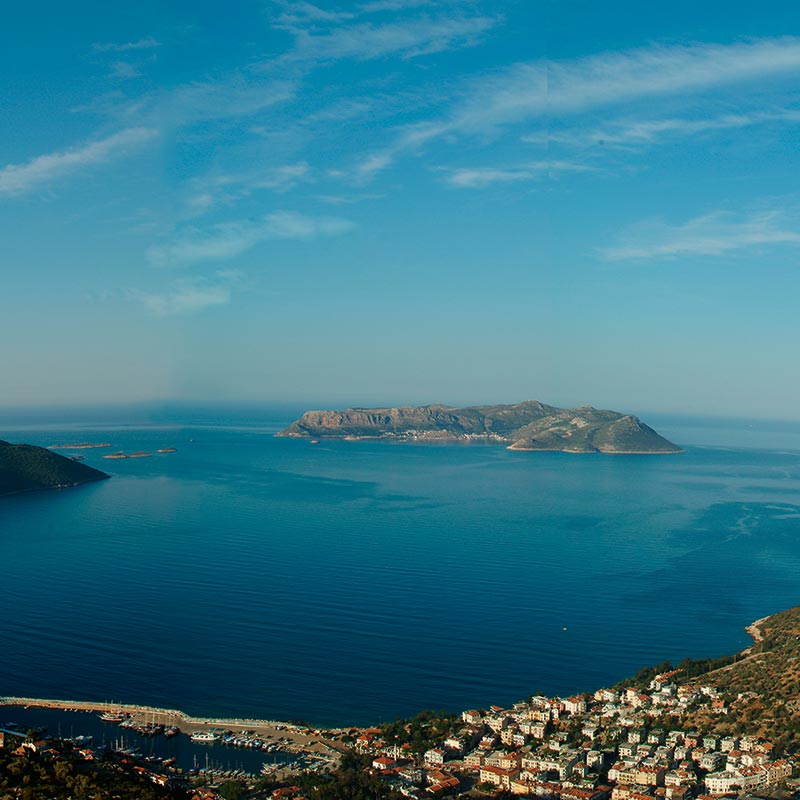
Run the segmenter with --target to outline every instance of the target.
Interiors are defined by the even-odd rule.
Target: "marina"
[[[72,703],[26,699],[24,705],[12,705],[8,697],[0,699],[0,722],[5,729],[71,740],[77,747],[120,753],[151,765],[161,765],[169,770],[224,778],[237,775],[250,777],[262,774],[289,775],[300,769],[330,767],[337,763],[340,754],[331,743],[286,729],[271,732],[225,727],[225,721],[215,720],[218,729],[198,730],[191,734],[144,720],[166,714],[173,715],[181,713],[150,709],[100,711],[107,703]],[[189,727],[199,723],[186,722]]]

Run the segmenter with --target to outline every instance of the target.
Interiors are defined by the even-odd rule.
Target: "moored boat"
[[[126,715],[121,712],[106,711],[100,715],[100,719],[105,722],[118,723],[122,723],[127,719],[127,715]]]
[[[196,731],[190,737],[193,742],[204,743],[213,743],[219,741],[220,735],[210,731]]]

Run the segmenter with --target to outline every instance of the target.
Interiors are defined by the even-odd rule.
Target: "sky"
[[[335,3],[299,0],[143,1],[135,3],[19,3],[0,31],[0,407],[163,402],[340,405],[513,402],[533,398],[557,405],[590,405],[626,410],[800,420],[800,303],[800,5],[781,2],[576,2],[572,0],[365,0]]]

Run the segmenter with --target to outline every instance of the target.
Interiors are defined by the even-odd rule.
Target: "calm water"
[[[107,440],[118,450],[176,446],[179,452],[142,460],[106,461],[99,451],[85,451],[88,463],[114,473],[112,480],[71,490],[26,495],[0,500],[0,560],[3,613],[0,617],[0,694],[109,700],[175,706],[194,714],[300,719],[333,724],[371,722],[432,707],[453,709],[508,702],[538,691],[561,694],[600,687],[666,658],[721,655],[747,644],[743,624],[800,601],[800,434],[792,432],[732,437],[719,430],[660,428],[689,449],[682,456],[609,457],[509,452],[500,447],[401,445],[374,442],[317,444],[272,438],[287,419],[258,425],[0,429],[0,438],[48,445],[62,441]]]

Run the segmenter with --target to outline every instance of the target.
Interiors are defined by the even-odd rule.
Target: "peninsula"
[[[26,444],[13,444],[0,440],[0,496],[44,489],[64,488],[109,478],[107,474],[70,458],[65,457],[45,448]]]
[[[681,448],[666,439],[635,416],[585,405],[577,408],[559,408],[536,401],[526,401],[516,404],[457,408],[437,404],[415,407],[383,408],[353,408],[337,411],[309,411],[276,436],[318,439],[379,439],[441,441],[482,441],[504,444],[512,450],[618,454],[665,454],[682,452]]]

